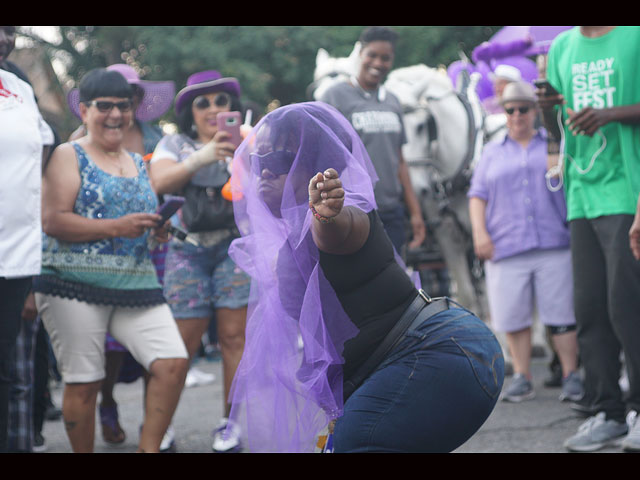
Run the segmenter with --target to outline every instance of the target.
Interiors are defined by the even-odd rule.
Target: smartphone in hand
[[[231,112],[221,112],[217,114],[217,130],[225,131],[230,134],[229,142],[235,145],[236,149],[240,145],[242,138],[240,131],[240,127],[242,122],[240,112],[235,111]]]
[[[164,195],[165,203],[159,208],[158,213],[162,218],[159,225],[161,226],[179,210],[183,205],[185,201],[183,197]]]
[[[533,82],[536,87],[536,88],[540,89],[544,91],[544,96],[550,96],[557,95],[560,93],[545,79],[537,79]]]

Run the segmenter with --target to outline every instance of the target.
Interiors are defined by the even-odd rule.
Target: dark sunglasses
[[[225,92],[221,92],[215,97],[213,101],[216,106],[221,107],[225,106],[230,105],[231,101],[231,96]],[[204,96],[199,96],[194,99],[193,104],[197,109],[202,110],[209,108],[211,104],[208,98]]]
[[[93,100],[94,101],[85,102],[86,105],[91,106],[95,106],[99,112],[104,113],[110,112],[116,106],[122,113],[132,111],[133,103],[131,100],[126,100],[118,102],[105,101],[101,101]]]
[[[287,174],[290,170],[296,154],[292,152],[280,150],[280,151],[271,152],[261,155],[256,153],[250,154],[251,166],[252,171],[257,175],[260,176],[262,171],[266,169],[274,175],[280,175]]]
[[[517,111],[521,114],[525,114],[528,113],[531,108],[532,107],[526,106],[524,107],[518,107],[517,109],[512,107],[510,108],[506,108],[505,111],[508,115],[510,115],[514,114],[515,110],[519,110]]]

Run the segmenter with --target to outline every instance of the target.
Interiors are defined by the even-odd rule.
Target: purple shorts
[[[541,324],[552,326],[567,326],[576,324],[573,306],[573,290],[571,254],[569,249],[554,249],[552,250],[535,250],[503,259],[496,262],[485,262],[487,292],[492,325],[495,330],[501,332],[515,332],[531,326],[536,312]]]

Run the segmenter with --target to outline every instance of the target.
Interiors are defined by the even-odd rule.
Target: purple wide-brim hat
[[[133,67],[125,64],[115,64],[107,67],[107,70],[116,71],[124,76],[130,85],[137,85],[145,92],[136,111],[135,115],[137,120],[143,122],[148,122],[158,118],[168,111],[171,106],[175,92],[175,84],[171,81],[147,81],[141,80]],[[79,92],[77,88],[70,91],[67,96],[67,102],[72,112],[79,118],[81,118],[79,107]]]
[[[241,93],[240,85],[237,79],[232,77],[223,77],[217,70],[208,70],[192,74],[187,81],[187,86],[178,92],[175,102],[175,110],[177,114],[196,97],[203,94],[219,91],[225,91],[239,97]]]

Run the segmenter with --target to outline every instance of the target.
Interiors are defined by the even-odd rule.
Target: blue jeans
[[[391,352],[374,373],[349,397],[344,407],[344,415],[337,420],[334,432],[334,452],[451,452],[469,439],[487,419],[496,403],[504,381],[504,359],[500,345],[491,331],[482,321],[466,310],[459,308],[451,308],[432,317],[414,330],[410,330],[399,346]]]

